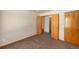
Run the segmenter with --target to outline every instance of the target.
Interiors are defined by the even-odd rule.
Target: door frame
[[[59,40],[59,13],[56,13],[58,15],[58,40]],[[50,15],[46,15],[46,16],[51,16],[56,14],[50,14]],[[43,17],[43,16],[39,16],[39,17]],[[41,25],[42,25],[43,22],[41,21],[42,22]],[[37,18],[37,20],[40,20]],[[41,20],[44,20],[41,18]],[[38,29],[37,29],[37,32],[38,32]],[[42,30],[42,28],[40,28]],[[50,30],[52,29],[50,28]],[[42,34],[42,32],[40,34]],[[50,20],[51,21],[51,19]],[[37,16],[38,17],[38,16]],[[38,25],[37,25],[38,26]],[[51,32],[51,31],[50,31]],[[38,34],[38,33],[37,34]],[[51,33],[50,34],[51,34]]]

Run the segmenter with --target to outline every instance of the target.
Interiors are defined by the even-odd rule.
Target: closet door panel
[[[42,34],[42,16],[37,16],[37,34]]]
[[[59,23],[58,19],[59,21],[59,15],[58,14],[54,14],[53,16],[52,14],[51,21],[51,37],[55,39],[58,39],[59,37],[59,26],[58,21]]]
[[[65,24],[64,33],[64,37],[65,41],[78,45],[79,45],[79,11],[72,11],[74,12],[69,12],[65,13]]]

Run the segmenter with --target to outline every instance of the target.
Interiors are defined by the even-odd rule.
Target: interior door
[[[59,14],[54,14],[53,16],[52,14],[51,21],[51,37],[57,40],[58,38],[59,40]]]
[[[65,41],[73,43],[79,45],[79,11],[75,11],[71,12],[66,12],[65,15],[65,20],[64,33],[64,39]]]
[[[37,16],[37,34],[42,34],[42,16]]]

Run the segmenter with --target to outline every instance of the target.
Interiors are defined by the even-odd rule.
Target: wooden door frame
[[[58,41],[59,39],[59,13],[58,15]]]
[[[42,28],[41,28],[41,33],[38,33],[38,27],[37,27],[37,34],[42,34],[43,32]],[[41,17],[41,20],[43,20],[43,18],[44,16],[37,16],[37,17]],[[41,27],[42,27],[42,23],[44,23],[41,21]],[[37,18],[37,21],[40,20]],[[50,20],[50,21],[52,21]],[[39,26],[37,25],[37,26]]]
[[[58,41],[59,39],[59,13],[56,14],[57,16],[58,14]],[[45,16],[50,16],[55,15],[55,14],[49,14],[51,15],[47,15]],[[43,17],[42,15],[41,17]],[[38,20],[38,19],[37,18],[37,20]],[[43,20],[43,19],[42,18],[42,20]],[[50,19],[50,21],[51,21],[51,20]],[[37,24],[37,26],[38,26],[38,25]],[[38,30],[37,29],[37,31],[38,31]],[[37,32],[37,34],[38,34],[38,33]],[[42,33],[41,32],[41,34],[42,34]]]

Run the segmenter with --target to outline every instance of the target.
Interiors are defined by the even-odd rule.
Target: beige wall
[[[3,45],[14,42],[18,40],[21,40],[22,39],[36,34],[36,19],[37,13],[30,11],[17,11],[19,10],[15,11],[9,11],[11,10],[7,11],[2,11],[2,45]]]
[[[0,10],[0,45],[2,41],[1,38],[2,40],[2,18],[1,20],[2,16],[1,18],[2,12]]]

